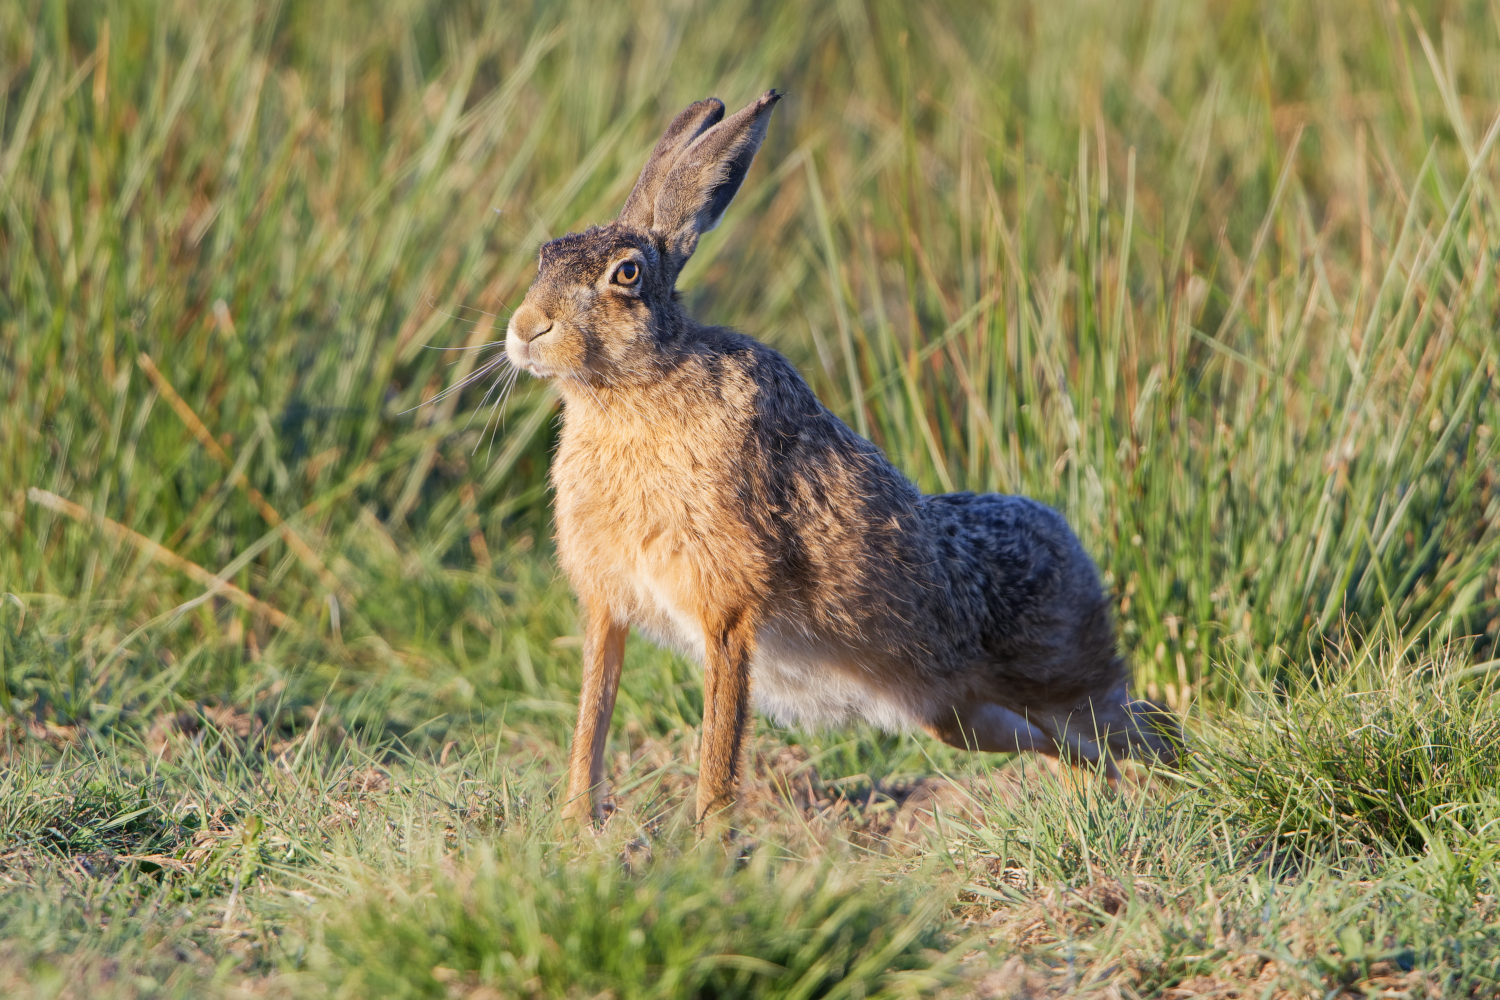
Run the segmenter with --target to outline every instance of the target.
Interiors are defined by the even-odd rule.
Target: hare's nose
[[[529,343],[551,331],[554,325],[554,320],[538,309],[523,305],[513,316],[510,323],[510,330],[522,343]]]
[[[543,318],[529,328],[518,330],[518,335],[526,342],[530,342],[546,334],[552,330],[554,324],[550,318]]]

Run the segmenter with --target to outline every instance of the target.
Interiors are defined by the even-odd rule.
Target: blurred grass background
[[[514,969],[479,944],[421,958],[425,995],[568,994],[560,971],[601,961],[514,930],[573,920],[571,871],[603,899],[649,888],[693,914],[702,890],[771,903],[743,929],[744,962],[694,966],[664,994],[737,990],[824,993],[843,980],[864,991],[1121,989],[1157,996],[1263,948],[1291,991],[1375,983],[1382,963],[1436,994],[1484,995],[1488,938],[1466,939],[1493,894],[1494,852],[1474,854],[1493,816],[1495,744],[1488,680],[1500,655],[1496,216],[1500,17],[1485,3],[1038,3],[628,4],[8,2],[0,3],[0,703],[6,727],[0,822],[16,904],[0,905],[0,967],[49,996],[89,989],[305,991],[365,968],[360,996],[399,989],[414,968],[370,942],[438,933],[462,914],[535,947]],[[988,858],[1020,885],[988,885],[968,862],[916,877],[958,892],[937,913],[855,889],[891,877],[889,854],[865,828],[908,776],[944,771],[983,783],[996,763],[862,731],[812,737],[763,727],[755,753],[817,778],[812,800],[787,794],[758,834],[786,865],[873,865],[794,920],[795,899],[756,888],[777,873],[674,860],[622,884],[604,854],[570,862],[547,816],[573,713],[579,625],[551,560],[545,474],[557,408],[546,388],[523,382],[499,413],[483,408],[486,385],[418,406],[480,365],[530,279],[541,240],[613,217],[656,135],[680,106],[712,92],[736,106],[771,85],[788,92],[745,190],[681,282],[699,317],[740,327],[788,353],[834,410],[881,445],[924,488],[1024,491],[1066,512],[1108,577],[1138,688],[1191,715],[1205,753],[1176,789],[1102,818],[1173,852],[1154,872],[1191,924],[1217,879],[1277,886],[1295,849],[1302,911],[1214,931],[1090,896],[1080,923],[1066,894],[1103,877],[1053,842],[1020,858],[1006,844],[1073,802],[1065,786],[986,806],[969,833],[935,832],[920,854]],[[615,729],[623,808],[611,837],[677,844],[672,805],[690,774],[702,690],[687,664],[633,641]],[[781,927],[830,927],[840,974],[766,937]],[[379,902],[429,882],[446,871],[415,930],[388,927]],[[661,917],[702,937],[650,938],[655,969],[737,931]],[[540,910],[510,911],[492,887],[542,869]],[[810,802],[862,803],[853,819],[805,844]],[[863,914],[894,906],[913,916],[911,937],[880,940]],[[1356,915],[1312,917],[1362,879],[1380,887]],[[323,932],[329,898],[370,898],[371,915]],[[356,799],[383,821],[320,832],[325,814]],[[1450,906],[1408,947],[1418,897]],[[1027,957],[1022,971],[969,936],[977,926]],[[153,912],[132,937],[97,916]],[[1135,900],[1140,866],[1110,876]],[[1472,854],[1443,868],[1451,837]],[[1051,930],[1025,938],[1036,906]],[[857,841],[853,861],[821,841]]]

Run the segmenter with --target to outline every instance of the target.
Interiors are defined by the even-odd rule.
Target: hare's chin
[[[536,360],[528,344],[512,341],[507,344],[506,352],[513,366],[526,372],[534,377],[545,379],[555,377],[559,372]]]
[[[554,377],[557,373],[553,370],[532,360],[528,359],[517,364],[518,367],[525,371],[533,377],[545,379]]]
[[[533,377],[540,379],[552,379],[558,377],[561,373],[555,370],[539,364],[533,363],[529,363],[523,366],[524,370]]]

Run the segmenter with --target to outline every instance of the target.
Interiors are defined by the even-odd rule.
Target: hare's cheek
[[[561,372],[575,372],[587,367],[587,352],[583,337],[576,330],[568,329],[552,343],[548,345],[545,360],[549,367]]]
[[[607,342],[606,350],[611,364],[616,367],[630,368],[635,367],[652,353],[650,337],[646,332],[630,328],[616,331]]]

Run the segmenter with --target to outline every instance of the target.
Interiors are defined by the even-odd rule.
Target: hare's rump
[[[976,637],[987,669],[976,669],[967,675],[975,684],[974,696],[1032,710],[1066,706],[1083,696],[1105,692],[1124,676],[1124,665],[1117,659],[1109,605],[1093,562],[1062,516],[1044,504],[1023,496],[957,493],[923,497],[923,519],[934,538],[949,597],[950,627]]]
[[[765,624],[758,638],[752,687],[758,707],[779,721],[832,726],[857,717],[889,730],[921,728],[962,744],[966,737],[949,726],[972,715],[967,727],[1006,735],[983,738],[986,750],[1053,750],[1053,718],[1066,719],[1081,712],[1103,717],[1124,704],[1124,665],[1116,655],[1109,608],[1093,564],[1061,516],[1042,503],[1020,496],[960,493],[920,497],[910,529],[885,541],[897,550],[881,565],[900,570],[900,577],[869,581],[859,606],[837,608],[837,616],[854,625],[839,631],[810,627],[821,608],[789,606]],[[891,630],[892,602],[879,585],[901,588],[903,628]]]

